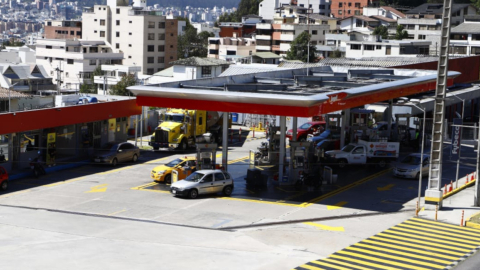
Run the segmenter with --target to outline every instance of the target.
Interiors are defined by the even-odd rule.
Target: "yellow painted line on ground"
[[[122,210],[108,214],[108,216],[112,216],[126,211],[128,210],[124,209]]]
[[[106,192],[108,184],[102,184],[100,185],[98,185],[90,188],[92,189],[89,191],[84,192],[86,193],[91,193]]]
[[[352,270],[349,268],[347,268],[339,266],[332,264],[326,263],[328,262],[318,261],[311,261],[311,263],[317,264],[317,265],[329,267],[334,269],[343,270]]]
[[[369,262],[351,258],[352,257],[346,257],[334,254],[333,254],[328,257],[354,262],[356,263],[365,265],[381,269],[390,270],[402,270],[402,269],[384,265],[380,265],[375,263],[371,263]]]
[[[380,240],[385,241],[389,240],[390,242],[390,238],[397,239],[403,241],[407,241],[421,244],[426,245],[428,245],[423,247],[433,250],[436,248],[431,248],[430,245],[432,245],[436,247],[441,247],[447,249],[456,250],[464,253],[460,255],[462,255],[467,252],[471,250],[457,247],[453,247],[449,245],[444,245],[439,243],[433,242],[424,241],[415,239],[411,239],[400,236],[382,233],[377,234],[388,239],[380,238]],[[372,237],[370,238],[374,238],[376,237]],[[408,243],[404,243],[405,245]]]
[[[375,257],[359,254],[354,252],[350,252],[341,250],[341,251],[336,252],[338,253],[360,258],[383,263],[392,265],[406,269],[413,270],[430,270],[427,268],[419,267],[412,265],[403,263],[395,262],[390,260],[384,259],[382,259]]]
[[[360,252],[380,257],[382,257],[399,261],[405,261],[403,262],[426,266],[438,269],[442,269],[445,267],[439,265],[421,261],[411,259],[403,257],[391,255],[384,253],[372,251],[365,249],[353,247],[352,246],[345,249],[347,250],[356,252]],[[415,269],[413,265],[412,268],[408,268],[411,269]],[[391,250],[387,250],[388,253]],[[420,266],[418,269],[422,269]]]
[[[337,203],[334,205],[327,205],[327,210],[333,210],[341,208],[349,202],[345,201],[340,201],[342,202]]]
[[[356,265],[353,265],[348,263],[333,259],[334,258],[326,258],[321,260],[324,261],[329,262],[342,265],[349,267],[353,267],[349,269],[367,270],[372,270],[369,268],[367,268]],[[317,261],[311,261],[314,263]]]
[[[367,248],[372,249],[389,252],[390,253],[394,253],[399,255],[411,257],[428,261],[432,261],[441,263],[445,264],[449,264],[452,262],[439,259],[424,256],[405,252],[397,251],[393,249],[386,249],[383,247],[378,247],[371,245],[359,243],[358,243],[353,246],[357,246],[361,248],[363,247]],[[397,246],[393,246],[394,248],[398,248]]]
[[[239,158],[234,160],[228,161],[228,164],[232,164],[238,162],[244,161],[250,158],[248,157],[250,156],[246,156],[246,157]]]
[[[301,204],[300,208],[301,207],[308,207],[316,203],[341,193],[352,188],[362,184],[382,175],[392,170],[391,168],[385,170],[362,179],[332,192],[326,194],[313,199],[305,203]]]
[[[344,227],[338,226],[340,227],[336,227],[324,225],[316,223],[310,222],[304,222],[304,224],[316,227],[322,230],[333,231],[338,231],[345,232]]]
[[[467,231],[470,231],[478,233],[480,232],[476,229],[467,228],[449,224],[436,222],[437,221],[433,221],[417,218],[413,218],[412,220],[424,223],[434,224],[438,225],[441,224],[443,226],[450,227]]]
[[[412,237],[429,241],[434,242],[438,242],[450,245],[455,245],[460,246],[467,247],[471,249],[475,248],[478,246],[467,245],[462,243],[454,242],[449,241],[435,238],[424,236],[417,235],[413,235],[409,233],[400,232],[392,230],[393,229],[389,229],[384,231],[390,233],[397,235],[403,236]],[[434,237],[438,237],[440,236],[436,236]]]
[[[139,186],[131,188],[131,189],[135,189],[137,190],[152,186],[157,184],[156,182],[153,182]]]
[[[391,188],[395,186],[395,184],[390,184],[388,185],[387,185],[383,187],[377,187],[377,190],[380,191],[387,191],[391,189]]]
[[[442,232],[438,231],[435,231],[439,233],[450,234],[450,232],[459,237],[468,238],[472,238],[470,237],[478,238],[480,241],[480,234],[478,233],[473,233],[456,230],[455,229],[443,228],[439,226],[430,225],[426,224],[422,224],[416,223],[408,220],[403,223],[408,223],[406,224],[399,224],[399,226],[407,227],[426,231],[439,230],[443,230]],[[420,226],[428,227],[427,228],[419,227]],[[443,232],[446,231],[448,232]]]
[[[480,241],[471,241],[464,239],[462,239],[458,238],[458,235],[451,235],[455,237],[449,237],[440,235],[437,233],[429,233],[411,229],[403,228],[399,226],[396,226],[392,228],[392,229],[408,233],[413,233],[418,234],[414,237],[418,237],[418,235],[423,235],[429,237],[434,237],[442,239],[456,241],[464,243],[472,244],[477,246],[480,245]]]
[[[317,267],[305,264],[306,265],[302,265],[301,267],[306,269],[313,270],[320,270],[318,269],[322,270],[326,270],[323,268]]]
[[[383,246],[391,248],[420,253],[425,254],[423,255],[434,256],[439,257],[451,260],[455,260],[459,259],[459,257],[455,257],[442,254],[438,253],[430,252],[426,251],[427,248],[425,246],[408,243],[392,240],[388,240],[389,242],[394,243],[401,244],[399,245],[395,245],[394,245],[378,241],[374,241],[370,239],[379,239],[375,237],[371,237],[368,239],[366,239],[359,243],[366,243]],[[445,250],[432,248],[428,248],[429,250],[445,252]],[[411,247],[416,247],[420,249],[418,249],[410,248],[401,246],[400,245],[404,245]],[[454,252],[456,254],[460,256],[464,254],[458,253]],[[449,253],[453,253],[451,252],[449,251]]]
[[[475,223],[468,221],[467,221],[465,225],[466,227],[473,228],[480,230],[480,224]]]

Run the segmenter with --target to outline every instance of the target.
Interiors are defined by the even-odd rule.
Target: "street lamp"
[[[8,95],[9,107],[8,112],[11,112],[11,90],[14,86],[18,84],[18,82],[13,84],[8,88],[9,92],[8,90]]]
[[[420,206],[421,192],[422,185],[423,165],[424,150],[425,132],[425,127],[426,113],[426,109],[424,109],[414,104],[413,102],[419,102],[419,100],[413,100],[413,99],[409,101],[411,101],[411,105],[412,105],[423,112],[423,120],[422,135],[421,152],[420,163],[419,178],[418,197],[418,203]]]

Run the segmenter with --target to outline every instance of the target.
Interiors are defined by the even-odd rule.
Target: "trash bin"
[[[232,113],[232,121],[233,123],[237,123],[238,121],[238,113]]]

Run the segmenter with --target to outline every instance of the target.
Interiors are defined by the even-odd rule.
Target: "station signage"
[[[463,124],[463,120],[459,118],[454,118],[456,119],[453,119],[452,133],[451,138],[452,136],[451,147],[451,154],[452,160],[456,160],[459,158],[459,154],[461,145],[461,132],[462,130],[460,126]]]

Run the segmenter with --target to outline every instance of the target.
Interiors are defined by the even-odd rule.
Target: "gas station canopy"
[[[291,70],[278,70],[253,74],[248,74],[165,83],[157,85],[133,86],[127,88],[137,96],[137,105],[146,106],[178,108],[259,114],[301,117],[309,117],[396,98],[435,90],[437,75],[435,71],[396,69],[352,69],[341,72],[336,72],[330,67],[324,66]],[[460,72],[450,71],[448,75],[448,86],[453,85],[453,79],[458,76]],[[307,71],[311,76],[306,76]]]

